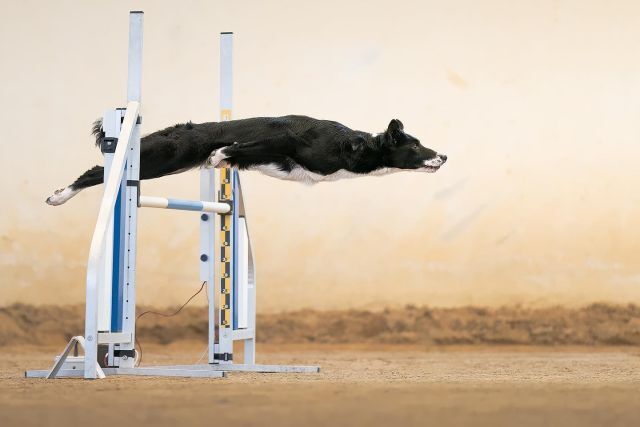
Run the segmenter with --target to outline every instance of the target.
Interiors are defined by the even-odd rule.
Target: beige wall
[[[123,104],[126,73],[127,10],[146,10],[143,85],[144,129],[149,132],[178,121],[208,121],[217,118],[217,33],[235,30],[235,117],[298,113],[334,119],[361,130],[382,131],[391,118],[398,118],[426,145],[448,154],[450,161],[437,175],[406,174],[305,186],[248,173],[243,176],[259,275],[259,303],[262,311],[310,307],[373,307],[410,303],[436,305],[487,304],[582,304],[594,301],[640,302],[640,176],[638,138],[640,127],[640,56],[638,52],[640,3],[632,1],[457,1],[315,1],[241,2],[169,1],[3,2],[0,29],[0,173],[3,206],[0,221],[0,302],[62,303],[83,301],[85,261],[101,191],[93,188],[57,209],[43,203],[52,190],[70,183],[81,172],[101,160],[88,135],[90,124],[105,109]],[[197,216],[188,213],[144,210],[141,216],[139,302],[157,304],[179,304],[198,287]],[[193,172],[143,184],[144,193],[180,197],[198,197],[198,174]]]

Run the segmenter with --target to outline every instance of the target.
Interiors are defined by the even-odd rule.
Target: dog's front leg
[[[244,142],[240,143],[236,142],[228,146],[213,151],[207,160],[204,166],[206,168],[221,168],[231,166],[227,160],[230,158],[236,159],[246,157],[262,157],[271,155],[274,151],[281,151],[277,143],[281,141],[286,136],[280,135],[260,140]]]
[[[208,169],[213,168],[222,168],[227,166],[227,162],[224,161],[229,157],[224,152],[227,147],[224,147],[217,150],[213,151],[207,160],[204,167]],[[238,143],[236,142],[234,145]]]
[[[243,168],[256,165],[265,164],[282,161],[295,153],[295,143],[300,138],[291,132],[271,136],[267,138],[252,141],[242,142],[237,142],[212,152],[205,165],[206,168],[236,167]]]

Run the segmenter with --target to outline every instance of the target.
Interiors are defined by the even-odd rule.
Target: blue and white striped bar
[[[140,207],[146,207],[166,209],[183,210],[191,211],[208,212],[223,214],[230,212],[231,207],[228,203],[223,203],[195,200],[197,201],[148,196],[140,196]]]

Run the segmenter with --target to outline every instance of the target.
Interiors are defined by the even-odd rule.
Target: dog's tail
[[[105,136],[105,134],[102,124],[103,126],[103,120],[102,118],[98,118],[98,119],[94,121],[91,134],[94,136],[95,140],[95,146],[100,147]]]

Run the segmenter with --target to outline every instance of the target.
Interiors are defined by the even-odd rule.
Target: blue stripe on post
[[[201,201],[192,201],[176,199],[167,199],[168,203],[167,208],[170,209],[186,210],[191,211],[201,211],[205,208]]]
[[[124,262],[124,235],[125,229],[124,225],[125,209],[125,204],[121,202],[124,199],[126,190],[126,177],[123,178],[115,205],[113,222],[114,221],[112,268],[111,321],[111,332],[122,332],[123,294],[123,288],[124,272],[123,268]]]

